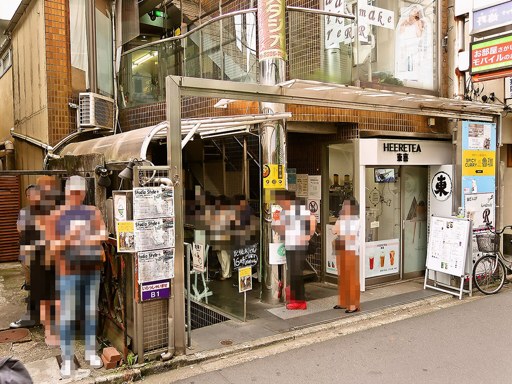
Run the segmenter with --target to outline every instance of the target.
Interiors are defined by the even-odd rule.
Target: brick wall
[[[49,145],[55,144],[74,130],[75,124],[74,111],[70,110],[68,103],[72,100],[71,85],[70,40],[69,13],[69,0],[44,0],[44,6],[46,53],[48,113]]]

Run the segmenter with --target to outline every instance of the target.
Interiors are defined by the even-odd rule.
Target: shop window
[[[1,58],[0,61],[0,77],[2,77],[12,65],[12,52],[10,48]]]
[[[363,84],[372,83],[382,85],[400,86],[435,91],[436,77],[436,68],[434,64],[437,30],[436,16],[437,12],[437,3],[429,0],[408,1],[398,0],[370,0],[367,5],[360,5],[365,2],[351,1],[353,13],[357,14],[358,29],[358,42],[354,46],[354,64],[356,68],[355,77]]]

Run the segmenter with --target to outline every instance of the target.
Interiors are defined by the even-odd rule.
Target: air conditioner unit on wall
[[[79,93],[79,128],[95,128],[114,129],[114,100],[110,98],[94,93]]]

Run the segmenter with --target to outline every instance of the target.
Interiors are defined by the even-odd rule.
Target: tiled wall
[[[70,51],[69,6],[68,0],[45,0],[44,6],[45,28],[47,81],[49,142],[51,146],[55,144],[74,130],[75,115],[67,104],[71,101],[71,74]]]

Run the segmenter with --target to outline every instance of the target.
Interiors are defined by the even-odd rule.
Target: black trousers
[[[286,250],[286,256],[289,275],[290,289],[290,299],[297,301],[305,301],[305,292],[303,271],[307,254],[307,245],[303,249],[295,250]]]

